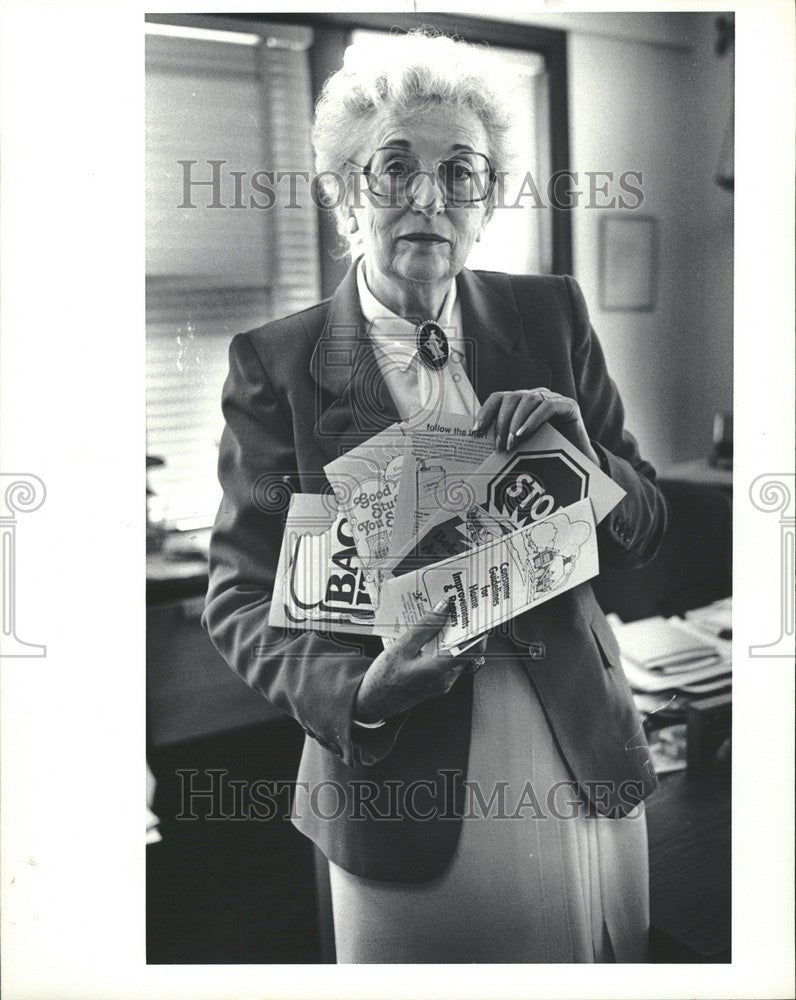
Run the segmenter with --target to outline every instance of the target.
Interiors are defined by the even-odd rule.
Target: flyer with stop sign
[[[625,492],[597,466],[549,424],[544,424],[533,435],[510,452],[493,450],[475,471],[460,475],[454,483],[449,476],[446,503],[440,505],[424,522],[422,535],[396,553],[391,565],[398,574],[429,561],[452,556],[531,524],[587,498],[592,505],[595,524],[599,524],[624,496]],[[403,515],[399,497],[399,518]]]

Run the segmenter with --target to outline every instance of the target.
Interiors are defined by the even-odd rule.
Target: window
[[[312,304],[333,291],[345,271],[333,220],[304,195],[288,210],[282,185],[272,210],[251,206],[252,178],[258,171],[313,171],[310,136],[313,99],[326,77],[341,66],[348,46],[379,43],[392,26],[417,27],[416,19],[400,14],[272,15],[266,24],[252,15],[147,15],[147,152],[147,452],[166,463],[148,470],[148,482],[169,525],[184,530],[211,525],[221,496],[215,472],[223,422],[220,405],[229,342],[235,334]],[[562,32],[451,19],[446,15],[424,15],[422,22],[474,41],[486,39],[495,58],[509,63],[517,75],[517,164],[506,188],[505,203],[511,204],[527,171],[542,190],[551,172],[567,167],[565,45]],[[468,266],[522,273],[570,270],[568,214],[534,210],[527,197],[523,209],[497,209],[483,238],[470,255]]]
[[[489,52],[496,62],[508,68],[516,80],[515,124],[513,142],[517,155],[516,163],[506,186],[504,201],[507,206],[514,203],[526,172],[530,172],[536,184],[544,183],[551,173],[549,132],[548,87],[545,57],[539,53],[490,45]],[[552,244],[548,211],[537,211],[530,207],[532,201],[526,195],[517,209],[503,208],[496,210],[480,242],[476,244],[467,261],[467,267],[518,273],[546,273],[552,271]],[[356,30],[351,33],[351,46],[381,44],[387,36],[385,32]]]
[[[171,526],[184,529],[211,524],[221,495],[215,476],[218,444],[223,423],[219,405],[227,364],[228,344],[233,335],[316,302],[320,295],[316,210],[306,198],[297,210],[259,209],[250,205],[251,177],[261,170],[312,170],[310,123],[313,103],[307,50],[313,35],[307,27],[263,25],[261,33],[231,32],[148,24],[146,43],[147,71],[146,146],[147,208],[147,453],[164,459],[165,465],[149,470],[149,481]]]

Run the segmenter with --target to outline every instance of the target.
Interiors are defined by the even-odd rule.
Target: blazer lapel
[[[507,275],[490,275],[489,280],[464,268],[458,279],[458,291],[460,298],[467,357],[468,374],[481,404],[494,392],[550,386],[551,372],[546,363],[530,354],[527,335],[522,318],[513,305],[514,298]]]
[[[323,410],[314,428],[315,438],[329,459],[334,459],[400,419],[380,370],[365,320],[360,311],[354,262],[332,298],[326,321],[311,359],[311,373],[331,401]],[[551,372],[545,362],[531,356],[522,319],[513,304],[513,295],[507,275],[491,275],[486,279],[464,269],[456,279],[461,306],[468,374],[481,404],[492,392],[550,386]]]
[[[310,366],[312,374],[325,393],[332,398],[330,405],[323,409],[314,428],[314,437],[331,461],[399,420],[399,416],[382,375],[369,335],[368,326],[360,310],[354,261],[332,299],[326,321],[311,359]]]

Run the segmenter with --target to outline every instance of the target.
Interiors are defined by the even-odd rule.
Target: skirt
[[[598,817],[576,798],[570,776],[529,676],[507,641],[491,637],[486,664],[474,678],[472,730],[467,779],[468,795],[460,838],[448,869],[430,882],[400,883],[362,879],[330,863],[330,881],[338,963],[546,963],[643,962],[646,957],[649,917],[647,832],[643,804],[621,819]]]

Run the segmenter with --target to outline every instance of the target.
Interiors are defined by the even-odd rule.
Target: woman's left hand
[[[496,450],[511,450],[520,439],[529,437],[543,422],[548,421],[574,445],[596,464],[600,464],[599,459],[592,446],[576,401],[545,388],[527,390],[496,392],[489,396],[477,414],[474,429],[484,430],[495,421]]]

